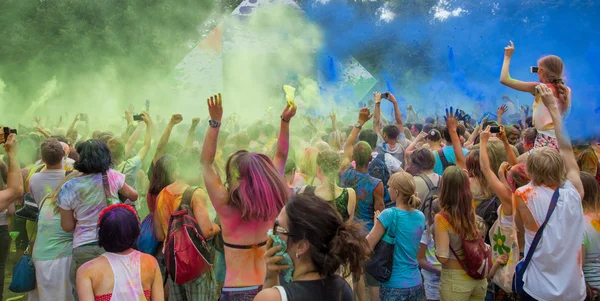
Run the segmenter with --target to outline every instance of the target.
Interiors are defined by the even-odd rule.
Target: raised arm
[[[460,138],[459,138],[457,130],[458,126],[458,121],[455,116],[459,112],[454,112],[451,106],[449,112],[446,108],[446,125],[448,128],[451,139],[452,144],[456,159],[456,166],[463,169],[466,169],[466,162],[460,142]]]
[[[394,107],[395,123],[395,124],[398,128],[400,132],[400,133],[404,133],[404,129],[402,117],[397,101],[393,94],[388,92],[389,93],[388,100],[392,103]]]
[[[375,131],[377,135],[381,135],[381,130],[380,126],[381,122],[381,106],[382,94],[378,92],[376,92],[375,94],[374,92],[375,104],[373,122],[374,131]]]
[[[178,114],[173,114],[169,123],[165,129],[158,143],[156,152],[153,159],[154,164],[156,164],[156,162],[159,158],[163,156],[165,149],[167,143],[168,143],[170,136],[172,130],[174,126],[180,123],[183,119],[182,115]]]
[[[210,118],[210,125],[207,130],[204,141],[201,156],[201,163],[203,167],[203,173],[206,190],[211,201],[217,210],[219,206],[223,206],[227,205],[229,201],[229,197],[228,193],[215,169],[214,162],[217,147],[218,135],[223,114],[222,99],[221,93],[210,97],[207,101]]]
[[[352,162],[352,157],[354,145],[361,129],[364,124],[370,120],[373,116],[368,108],[365,107],[360,110],[357,122],[351,132],[346,141],[344,149],[344,159],[342,165],[342,169]]]
[[[489,117],[489,115],[486,115],[482,120],[475,128],[471,135],[470,134],[469,138],[465,143],[465,148],[469,148],[473,145],[475,140],[477,136],[480,132],[481,131],[481,127],[486,123]]]
[[[508,108],[506,104],[504,104],[498,108],[497,111],[497,120],[498,124],[502,124],[502,118],[503,116],[506,112]]]
[[[421,131],[408,147],[406,150],[406,154],[408,155],[412,154],[415,150],[417,144],[424,140],[428,135],[428,133],[422,132]]]
[[[125,158],[129,158],[134,147],[142,133],[143,125],[142,123],[138,123],[134,131],[129,137],[129,138],[125,147]]]
[[[510,75],[509,70],[511,58],[515,49],[514,44],[511,40],[509,45],[504,48],[505,52],[504,57],[500,79],[500,82],[505,85],[516,90],[529,93],[534,94],[535,90],[534,89],[538,83],[534,82],[524,82],[511,78]]]
[[[72,134],[77,122],[78,122],[79,118],[79,114],[75,114],[75,118],[74,119],[70,125],[67,131],[66,135],[67,137],[71,137]]]
[[[295,105],[291,106],[288,104],[282,113],[280,117],[281,120],[280,125],[280,130],[277,142],[277,146],[275,155],[273,161],[273,163],[276,169],[279,170],[282,175],[284,174],[285,162],[286,164],[289,148],[289,124],[291,120],[296,113],[297,108]]]
[[[193,144],[197,126],[199,124],[200,120],[200,118],[193,118],[191,126],[188,132],[188,134],[185,142],[184,147],[191,147]]]
[[[143,121],[146,125],[146,131],[144,140],[144,144],[138,153],[138,155],[142,161],[144,160],[151,146],[152,140],[153,123],[148,113],[143,113],[142,115],[142,119]]]
[[[517,157],[515,153],[513,151],[509,141],[508,140],[505,130],[505,127],[502,125],[500,125],[500,132],[499,137],[500,139],[503,143],[507,156],[508,163],[512,166],[517,165],[518,163]]]
[[[499,180],[497,176],[496,172],[491,169],[491,165],[489,160],[489,156],[487,148],[489,139],[491,135],[489,125],[480,135],[481,140],[480,145],[480,164],[481,170],[483,174],[491,188],[494,192],[499,198],[501,202],[504,214],[508,216],[512,215],[512,193],[509,187]],[[509,152],[512,153],[512,150]]]
[[[539,93],[542,97],[542,101],[549,111],[553,122],[559,149],[561,155],[564,159],[567,172],[567,178],[575,187],[583,199],[584,194],[583,185],[580,176],[580,171],[575,158],[568,134],[564,128],[563,125],[561,114],[558,107],[557,101],[551,89],[543,83],[537,87]]]
[[[16,135],[11,133],[6,140],[5,147],[4,145],[8,158],[8,172],[6,189],[0,191],[0,211],[3,211],[9,207],[13,202],[23,194],[23,179],[17,155],[18,151]]]

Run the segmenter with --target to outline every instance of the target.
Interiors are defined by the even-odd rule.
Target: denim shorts
[[[422,284],[417,286],[408,288],[394,288],[380,287],[379,296],[381,301],[421,301],[425,299],[424,289]]]

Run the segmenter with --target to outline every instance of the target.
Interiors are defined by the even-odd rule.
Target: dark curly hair
[[[366,239],[361,233],[362,226],[351,221],[344,223],[340,215],[333,206],[318,196],[305,194],[293,196],[285,207],[289,222],[290,242],[297,242],[305,239],[310,245],[308,253],[318,273],[323,276],[328,277],[336,274],[340,267],[347,265],[349,269],[345,271],[345,276],[351,274],[357,279],[363,272],[364,261],[369,258],[370,248]]]
[[[79,171],[86,174],[106,172],[112,164],[111,152],[107,145],[103,141],[95,139],[91,139],[77,145],[76,151],[79,155],[79,160],[74,163],[74,168]]]

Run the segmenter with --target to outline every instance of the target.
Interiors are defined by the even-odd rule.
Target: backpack
[[[385,160],[385,153],[381,153],[376,156],[376,158],[371,161],[368,168],[368,174],[374,178],[382,180],[384,187],[384,199],[385,209],[395,207],[395,203],[391,201],[388,190],[388,182],[390,178],[390,173],[387,167]]]
[[[439,156],[443,166],[443,170],[450,166],[454,166],[456,164],[454,163],[450,163],[445,156],[442,148],[441,147],[438,151]]]
[[[421,175],[417,175],[426,183],[428,189],[428,193],[424,199],[419,210],[424,213],[425,216],[428,221],[431,217],[432,205],[433,201],[439,197],[440,191],[439,185],[435,186],[428,176],[420,174]]]
[[[182,197],[180,205],[177,210],[173,212],[169,220],[167,236],[164,246],[164,255],[166,268],[168,275],[176,284],[183,284],[196,279],[210,270],[212,266],[209,260],[211,257],[211,252],[209,247],[191,210],[191,201],[194,191],[199,188],[190,186],[185,191]]]
[[[459,257],[450,245],[450,249],[459,262],[461,266],[469,276],[477,280],[486,279],[492,266],[491,255],[483,239],[479,237],[474,240],[467,240],[461,237],[462,239],[462,245],[465,259],[460,261]],[[441,212],[439,213],[450,223],[450,219],[445,213]]]
[[[490,199],[486,201],[480,203],[476,208],[476,214],[483,219],[486,224],[487,229],[491,229],[492,226],[498,218],[498,209],[501,203],[498,197],[495,196]],[[489,244],[489,234],[486,234],[485,242]]]

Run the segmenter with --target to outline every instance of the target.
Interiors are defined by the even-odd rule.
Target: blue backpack
[[[388,182],[391,176],[385,161],[385,153],[381,153],[376,156],[376,158],[371,161],[368,168],[368,173],[373,177],[382,180],[384,187],[384,197],[385,209],[395,207],[395,203],[391,201],[388,190]]]

